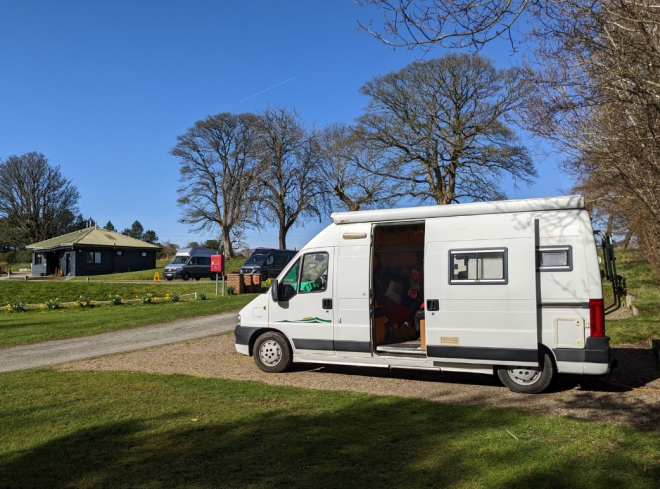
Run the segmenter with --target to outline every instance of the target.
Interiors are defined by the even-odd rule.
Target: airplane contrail
[[[225,110],[252,98],[268,91],[284,84],[294,79],[293,77],[291,78],[286,80],[256,93],[241,100],[227,106],[220,110]]]

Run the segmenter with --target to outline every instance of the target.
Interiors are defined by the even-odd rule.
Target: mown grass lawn
[[[375,487],[593,488],[614,487],[656,488],[660,482],[660,446],[657,432],[641,432],[629,427],[575,421],[557,417],[548,418],[502,409],[443,405],[422,400],[279,387],[250,382],[133,373],[28,371],[0,374],[3,394],[0,400],[2,427],[0,449],[0,487]]]
[[[171,287],[159,284],[119,283],[20,282],[3,282],[0,287],[1,306],[16,299],[33,305],[58,298],[60,302],[76,301],[82,295],[94,301],[108,301],[110,295],[115,294],[132,301],[117,305],[106,304],[92,307],[70,307],[51,310],[30,310],[18,313],[0,309],[0,348],[51,340],[77,337],[171,321],[183,318],[214,314],[238,310],[254,298],[255,294],[215,296],[215,284],[194,284]],[[157,298],[157,302],[144,304],[135,298],[148,295]],[[174,302],[165,298],[167,293],[181,293],[182,301]],[[195,292],[199,293],[197,301],[191,294]],[[206,300],[200,300],[202,292],[206,294]]]

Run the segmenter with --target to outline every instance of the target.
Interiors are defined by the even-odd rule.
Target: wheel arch
[[[283,332],[275,328],[269,327],[263,327],[257,329],[253,331],[249,339],[249,356],[252,357],[254,356],[254,346],[258,338],[265,333],[270,332],[275,332],[280,334],[284,337],[287,342],[293,356],[294,352],[293,344],[287,335]]]

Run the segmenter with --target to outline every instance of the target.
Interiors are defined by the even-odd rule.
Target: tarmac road
[[[115,353],[126,352],[214,335],[234,329],[236,325],[237,311],[215,315],[183,319],[160,325],[105,333],[92,336],[53,341],[21,346],[0,350],[0,372],[4,372],[43,367]]]

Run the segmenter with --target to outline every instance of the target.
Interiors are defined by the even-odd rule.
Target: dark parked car
[[[240,273],[245,274],[261,274],[263,280],[277,277],[291,259],[296,255],[297,251],[293,250],[285,250],[261,248],[256,248],[240,269]]]

